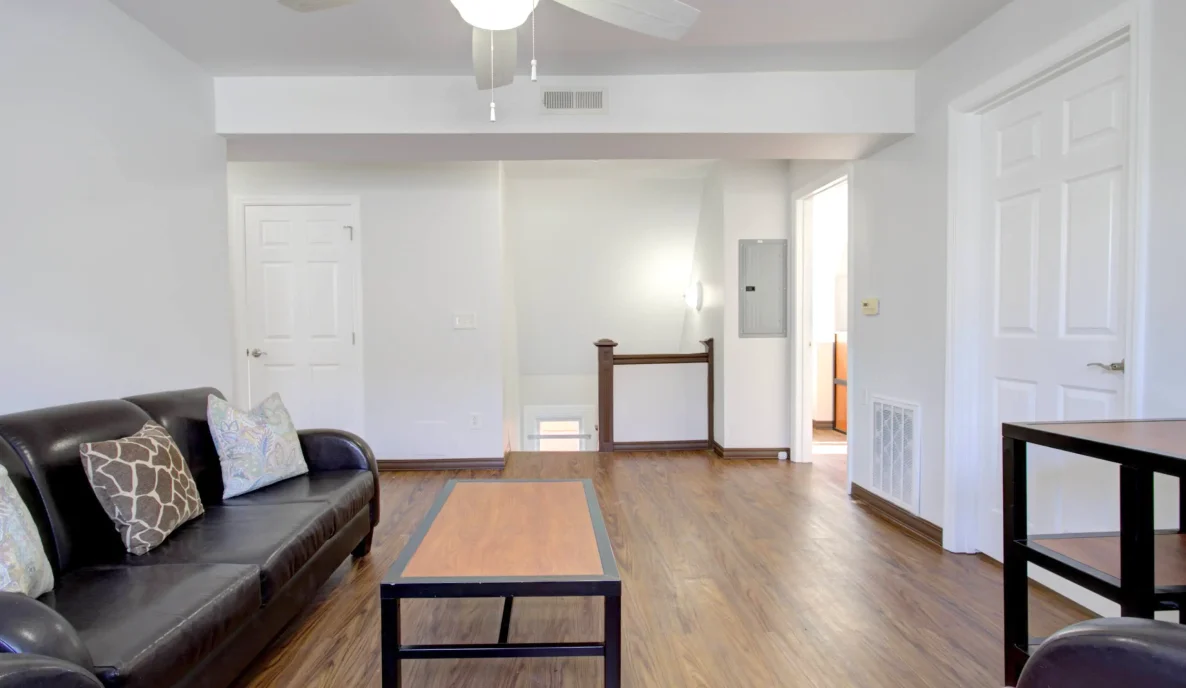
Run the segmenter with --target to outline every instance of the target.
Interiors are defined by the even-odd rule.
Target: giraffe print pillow
[[[177,445],[163,427],[150,421],[136,434],[124,439],[82,444],[80,453],[88,479],[100,503],[119,533],[128,552],[141,556],[163,543],[170,534],[184,523],[204,513],[199,494],[191,474]]]

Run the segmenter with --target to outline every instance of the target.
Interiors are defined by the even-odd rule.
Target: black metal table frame
[[[1120,604],[1122,616],[1153,619],[1155,611],[1179,608],[1186,599],[1186,586],[1156,586],[1154,576],[1154,486],[1154,473],[1161,473],[1186,479],[1186,462],[1159,454],[1041,430],[1041,426],[1056,426],[1061,423],[1004,424],[1002,431],[1004,622],[1005,685],[1015,686],[1030,655],[1030,647],[1041,641],[1029,637],[1028,563],[1032,563]],[[1029,443],[1118,464],[1120,468],[1120,579],[1111,576],[1032,541],[1028,534],[1027,481],[1027,447]],[[1180,524],[1186,525],[1186,502],[1186,498],[1179,502]],[[1064,537],[1115,536],[1116,533],[1083,533]],[[1061,537],[1044,535],[1039,539],[1051,539]]]
[[[449,480],[382,583],[380,588],[382,667],[382,688],[402,688],[401,662],[410,659],[472,659],[487,658],[604,657],[605,688],[619,688],[621,679],[621,581],[592,481],[582,479],[604,574],[598,576],[401,578],[401,574],[415,553],[458,482],[579,482],[572,480]],[[403,645],[401,638],[401,600],[425,598],[504,598],[504,604],[498,642],[490,644]],[[605,629],[603,642],[565,643],[508,643],[514,597],[605,597]]]

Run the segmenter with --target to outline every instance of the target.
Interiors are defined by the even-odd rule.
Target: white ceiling
[[[674,43],[617,29],[545,0],[538,9],[538,54],[542,71],[551,74],[612,74],[913,68],[1006,4],[1009,0],[687,0],[703,11],[699,22],[682,42]],[[470,73],[471,34],[448,0],[359,0],[352,6],[304,15],[283,8],[273,0],[111,0],[115,4],[215,75],[417,75]],[[530,32],[521,29],[521,67],[529,54]]]

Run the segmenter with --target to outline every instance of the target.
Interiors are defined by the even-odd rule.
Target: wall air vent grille
[[[915,514],[919,512],[920,442],[920,426],[919,409],[917,405],[872,397],[872,453],[871,486],[874,492]]]
[[[603,112],[605,108],[605,90],[584,90],[544,89],[541,93],[541,104],[543,111],[550,113],[564,114],[589,113]]]

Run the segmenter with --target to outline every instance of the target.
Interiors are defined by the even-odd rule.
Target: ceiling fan
[[[479,89],[486,90],[508,85],[513,81],[517,63],[517,29],[532,18],[540,0],[450,0],[463,19],[473,26],[473,63]],[[640,33],[671,40],[679,40],[699,18],[700,11],[678,0],[553,0],[559,4],[610,24]],[[283,6],[302,12],[325,10],[350,4],[356,0],[278,0]],[[535,62],[533,58],[532,71],[534,81]]]

